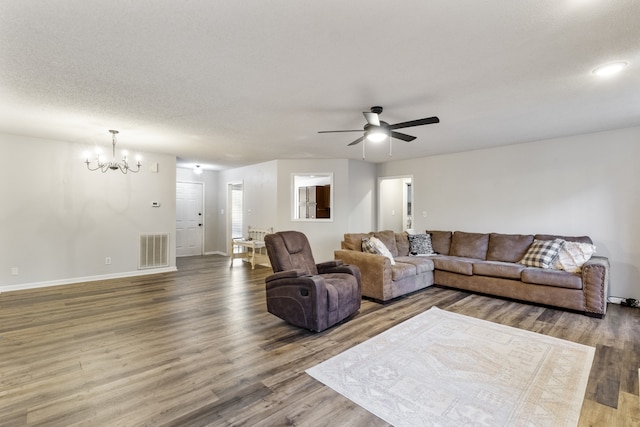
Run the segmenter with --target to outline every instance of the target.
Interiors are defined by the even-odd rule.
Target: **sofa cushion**
[[[515,263],[495,261],[477,261],[473,263],[473,274],[477,275],[511,279],[520,280],[522,271],[526,268],[524,265]]]
[[[535,239],[519,263],[532,267],[538,267],[548,269],[552,267],[565,240],[558,239],[545,241],[546,240],[535,240]]]
[[[432,260],[428,257],[403,256],[400,256],[395,258],[397,263],[406,263],[414,265],[416,268],[416,274],[420,274],[435,270],[434,269],[434,264]]]
[[[558,257],[555,262],[553,268],[563,270],[572,273],[580,273],[582,267],[593,255],[596,251],[596,247],[592,244],[569,241],[565,241],[564,245],[559,252]]]
[[[417,270],[415,265],[408,263],[398,262],[391,266],[391,277],[393,281],[395,281],[410,277],[413,277],[417,275]]]
[[[448,231],[441,231],[435,230],[429,231],[428,229],[425,233],[430,234],[433,248],[436,253],[444,255],[449,255],[451,244],[452,236],[452,232]]]
[[[434,265],[435,269],[445,271],[471,276],[473,275],[473,261],[478,261],[469,258],[465,258],[449,256],[436,256],[432,258]]]
[[[521,278],[522,282],[526,283],[574,289],[582,289],[582,283],[581,276],[562,271],[549,269],[531,268],[526,268],[522,271]]]
[[[489,234],[477,233],[471,233],[456,231],[452,237],[450,255],[453,256],[480,259],[486,259],[489,238]]]
[[[395,232],[391,230],[386,230],[384,231],[374,232],[373,235],[382,242],[394,257],[398,255],[398,249],[397,251]]]
[[[499,261],[516,263],[524,256],[534,239],[532,235],[507,234],[491,233],[489,236],[489,241],[486,259],[492,261]]]
[[[429,234],[413,234],[407,236],[410,244],[410,249],[409,251],[411,255],[430,255],[435,253],[432,246],[431,237]]]
[[[344,235],[344,239],[341,244],[341,249],[354,250],[360,252],[362,251],[362,240],[371,236],[371,233],[349,233]]]
[[[408,236],[410,235],[406,231],[401,233],[395,233],[395,237],[397,250],[397,256],[409,256],[409,251],[410,245]]]

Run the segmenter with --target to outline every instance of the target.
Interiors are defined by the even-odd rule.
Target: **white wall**
[[[348,192],[347,203],[346,208],[349,216],[347,228],[344,233],[363,233],[376,230],[377,218],[377,196],[376,189],[377,165],[357,160],[348,160],[348,180],[347,184]]]
[[[597,247],[597,254],[608,257],[612,265],[610,295],[640,299],[640,192],[638,188],[640,181],[640,127],[618,130],[469,152],[386,163],[380,169],[382,176],[414,174],[414,219],[416,232],[427,229],[457,230],[473,232],[542,233],[573,235],[590,235]]]
[[[301,160],[279,160],[220,172],[218,190],[220,207],[227,205],[226,195],[228,183],[242,181],[244,185],[245,224],[260,228],[273,227],[276,231],[295,230],[304,232],[309,239],[317,262],[325,261],[333,259],[333,251],[340,248],[344,233],[373,230],[376,218],[375,199],[376,166],[365,162],[342,159],[303,159]],[[323,173],[328,172],[333,174],[333,190],[332,221],[299,221],[291,219],[292,207],[291,193],[292,189],[292,173]],[[217,242],[217,248],[222,251],[228,250],[227,240]],[[220,227],[227,228],[226,220],[220,223]]]
[[[303,159],[301,160],[278,160],[278,191],[277,198],[278,212],[277,227],[278,231],[295,230],[305,233],[311,244],[316,263],[334,259],[333,251],[339,248],[344,233],[348,226],[349,214],[347,207],[349,194],[348,185],[348,161],[344,159]],[[308,221],[292,220],[292,173],[325,173],[333,173],[333,186],[332,221]]]
[[[170,267],[175,268],[175,194],[176,170],[174,157],[143,152],[143,170],[136,174],[123,174],[113,171],[105,173],[88,171],[81,155],[88,147],[81,144],[0,134],[0,150],[5,156],[0,172],[0,230],[0,290],[138,274],[139,238],[140,233],[170,232]],[[152,173],[149,166],[158,162],[160,172]],[[151,201],[159,201],[162,207],[152,208]],[[18,275],[10,274],[13,267],[18,267]],[[105,257],[111,257],[111,265],[105,265]]]
[[[278,207],[276,201],[278,188],[277,183],[277,161],[270,161],[254,165],[220,172],[218,184],[218,202],[220,209],[224,209],[224,214],[219,212],[218,225],[221,230],[218,234],[224,238],[216,238],[216,249],[222,253],[228,253],[230,238],[227,234],[228,229],[229,207],[227,206],[228,184],[243,182],[243,207],[244,213],[243,220],[245,233],[248,226],[255,228],[266,228],[273,227],[277,230],[277,215]]]

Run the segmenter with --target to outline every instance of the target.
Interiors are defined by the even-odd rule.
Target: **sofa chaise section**
[[[341,243],[341,249],[334,252],[334,257],[352,265],[357,265],[361,271],[362,289],[362,295],[380,302],[385,302],[406,294],[414,292],[432,285],[434,264],[430,257],[417,257],[409,256],[409,242],[407,233],[396,233],[388,230],[374,233],[350,233],[344,235],[344,239]],[[362,251],[362,240],[374,236],[382,241],[392,254],[394,263],[385,256]]]

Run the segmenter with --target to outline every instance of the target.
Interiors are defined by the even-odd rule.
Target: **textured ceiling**
[[[280,158],[362,158],[362,146],[346,147],[359,133],[317,134],[319,130],[361,129],[365,122],[362,112],[377,104],[385,108],[381,119],[391,123],[438,115],[442,123],[403,130],[418,138],[412,142],[393,141],[393,160],[504,145],[640,125],[640,2],[636,0],[516,0],[314,1],[62,0],[58,1],[2,0],[0,4],[0,132],[5,133],[103,145],[111,143],[107,129],[119,129],[119,143],[127,148],[176,155],[182,162],[203,164],[212,169],[224,169]],[[616,60],[630,62],[626,70],[614,78],[600,78],[590,73],[596,65]],[[377,162],[389,161],[389,144],[367,144],[366,161]]]

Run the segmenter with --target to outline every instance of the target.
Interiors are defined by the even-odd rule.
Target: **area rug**
[[[306,371],[311,376],[394,426],[577,426],[595,350],[591,347],[438,309],[434,307]]]

